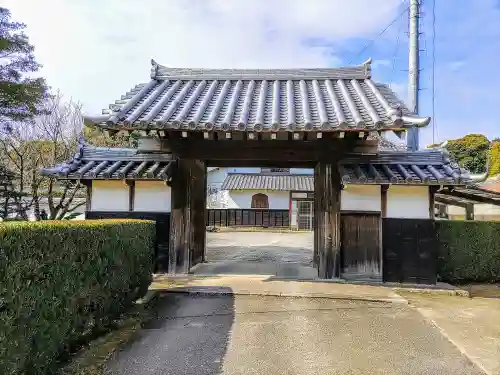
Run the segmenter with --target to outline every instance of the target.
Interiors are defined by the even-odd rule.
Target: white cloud
[[[154,0],[140,2],[132,0],[45,0],[3,0],[5,6],[11,9],[13,17],[28,24],[28,34],[36,49],[36,57],[44,66],[42,73],[51,85],[83,103],[86,110],[95,113],[136,84],[148,80],[150,57],[165,65],[180,67],[314,67],[337,65],[342,63],[332,47],[354,37],[371,36],[395,16],[400,0],[381,0],[374,8],[372,0],[275,0],[232,1],[226,0]]]

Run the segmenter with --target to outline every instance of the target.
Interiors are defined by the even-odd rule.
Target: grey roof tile
[[[350,184],[413,184],[436,185],[444,184],[463,185],[470,183],[468,173],[449,161],[448,156],[439,151],[432,150],[415,152],[391,151],[381,152],[375,156],[366,156],[362,157],[358,155],[347,157],[341,161],[340,173],[343,183]],[[258,189],[286,191],[292,190],[314,191],[314,177],[310,175],[300,175],[294,174],[286,175],[235,173],[230,173],[226,178],[221,188],[229,190],[243,190]]]
[[[141,153],[137,149],[115,148],[89,147],[84,144],[80,144],[72,160],[55,166],[51,168],[42,169],[42,174],[56,177],[60,179],[125,179],[158,180],[169,180],[173,165],[173,162],[170,154],[147,153]]]
[[[381,151],[376,155],[347,155],[341,162],[340,174],[344,183],[385,184],[389,183],[466,185],[471,183],[470,174],[466,171],[450,161],[448,154],[438,149],[431,149],[416,152],[400,151]],[[171,154],[153,153],[145,153],[135,149],[90,147],[81,142],[72,160],[54,167],[43,169],[42,173],[62,179],[140,179],[169,180],[173,165]],[[228,189],[309,190],[313,190],[312,175],[243,174],[229,174],[223,185]]]
[[[373,83],[371,79],[370,64],[346,68],[310,69],[189,69],[167,68],[153,62],[152,79],[149,83],[137,85],[120,100],[110,106],[111,111],[106,110],[102,116],[86,117],[86,121],[103,127],[114,128],[141,128],[232,131],[341,130],[345,129],[360,130],[385,130],[427,125],[431,118],[413,116],[387,85]]]

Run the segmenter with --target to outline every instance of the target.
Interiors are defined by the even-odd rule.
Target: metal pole
[[[408,90],[409,110],[417,115],[419,111],[419,75],[420,71],[419,62],[419,28],[420,6],[420,0],[410,0],[409,17],[409,59],[408,82]],[[415,151],[419,149],[419,139],[418,128],[413,127],[408,130],[407,144],[408,150]]]

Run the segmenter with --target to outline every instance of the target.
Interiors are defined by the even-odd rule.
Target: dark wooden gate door
[[[341,276],[344,278],[381,278],[380,234],[380,214],[345,213],[341,215]]]

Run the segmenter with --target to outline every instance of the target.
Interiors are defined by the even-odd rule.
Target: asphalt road
[[[298,375],[321,374],[455,374],[483,374],[434,328],[427,324],[419,313],[410,306],[320,299],[243,296],[202,296],[171,294],[160,297],[157,318],[141,331],[138,339],[116,354],[108,363],[106,374],[162,375],[169,374],[227,374]]]

